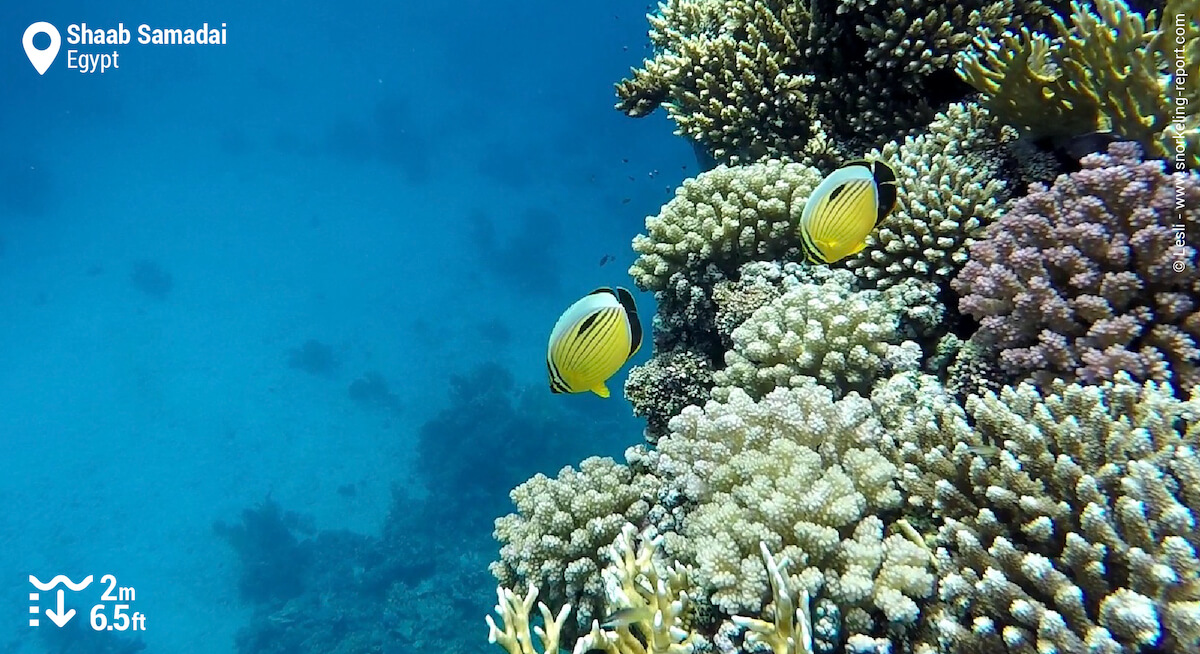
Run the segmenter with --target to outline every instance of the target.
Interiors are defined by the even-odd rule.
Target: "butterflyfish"
[[[619,288],[598,288],[571,305],[556,322],[548,343],[547,364],[550,390],[554,393],[578,393],[590,391],[606,399],[611,394],[604,383],[621,368],[641,347],[642,330],[633,296],[627,289]]]
[[[882,161],[856,160],[826,176],[811,194],[802,213],[798,229],[804,256],[811,262],[829,264],[857,253],[865,247],[867,235],[894,209],[897,198],[896,176],[892,168]]]

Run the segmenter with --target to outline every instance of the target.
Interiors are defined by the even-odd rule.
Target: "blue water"
[[[0,608],[0,652],[134,652],[129,633],[77,639],[27,624],[31,576],[96,577],[92,587],[67,600],[81,626],[106,573],[137,592],[131,609],[146,615],[145,652],[233,653],[235,635],[260,617],[238,588],[243,562],[213,523],[236,524],[243,510],[273,502],[319,531],[344,529],[376,536],[387,518],[393,484],[413,512],[461,488],[465,499],[594,455],[617,455],[642,437],[627,401],[581,396],[540,399],[557,417],[497,435],[491,411],[514,413],[508,402],[455,404],[452,389],[471,373],[515,396],[545,389],[544,347],[560,310],[597,285],[628,284],[629,240],[695,166],[693,154],[662,116],[632,121],[613,109],[613,84],[644,56],[645,2],[360,3],[348,10],[327,2],[111,2],[0,8],[0,438]],[[102,27],[187,27],[227,23],[225,46],[62,46],[55,63],[40,77],[21,48],[22,33],[34,21]],[[431,477],[418,443],[423,428],[449,444],[433,453],[511,452],[511,460],[448,479]],[[463,542],[463,556],[487,566],[490,523],[460,508],[414,537]],[[120,51],[119,68],[90,75],[66,68],[66,50]],[[445,626],[486,647],[482,616],[493,600],[485,586],[471,623],[448,616]],[[387,389],[364,398],[350,392],[355,380],[381,380]],[[639,294],[643,316],[653,316],[652,298]]]

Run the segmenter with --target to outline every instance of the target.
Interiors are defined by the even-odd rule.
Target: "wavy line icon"
[[[92,583],[93,579],[93,575],[89,575],[77,584],[73,583],[69,578],[64,575],[57,575],[49,583],[42,583],[33,575],[29,575],[29,582],[42,591],[49,591],[57,585],[61,583],[73,591],[79,591],[84,589]]]

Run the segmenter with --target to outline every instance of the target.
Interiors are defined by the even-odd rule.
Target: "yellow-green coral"
[[[809,610],[809,594],[806,588],[801,587],[798,592],[792,592],[785,576],[790,561],[785,557],[777,562],[766,545],[760,541],[759,546],[771,585],[771,593],[774,606],[774,618],[771,622],[743,616],[732,616],[735,624],[748,630],[747,641],[752,644],[763,643],[770,647],[774,654],[813,654],[813,643],[811,617]]]
[[[1095,0],[1093,8],[1073,0],[1070,27],[1058,16],[1053,17],[1057,34],[1051,36],[1022,27],[1019,32],[1007,31],[997,39],[977,38],[974,51],[962,55],[957,66],[960,76],[984,93],[984,104],[1007,121],[1036,136],[1076,136],[1095,131],[1108,131],[1139,142],[1154,157],[1174,157],[1179,144],[1179,160],[1193,168],[1200,165],[1200,85],[1193,79],[1171,77],[1177,71],[1193,76],[1200,65],[1200,0],[1170,0],[1160,15],[1141,16],[1121,0]]]
[[[537,635],[542,647],[541,653],[534,648],[529,626],[529,615],[538,594],[537,586],[530,586],[528,592],[523,598],[513,593],[510,589],[502,587],[497,588],[498,601],[495,611],[501,618],[503,629],[497,627],[491,616],[484,616],[489,629],[489,643],[499,643],[509,654],[558,654],[560,635],[561,630],[571,609],[569,604],[564,605],[556,616],[544,603],[538,603],[538,608],[542,616],[544,627],[538,626],[533,627],[533,633]]]
[[[662,538],[644,534],[635,540],[636,528],[627,523],[608,551],[611,563],[603,572],[610,614],[622,611],[635,618],[603,625],[594,619],[590,632],[576,642],[574,654],[583,654],[592,650],[599,650],[611,654],[692,654],[697,637],[684,627],[682,616],[688,608],[687,570],[677,562],[668,566],[657,559]]]

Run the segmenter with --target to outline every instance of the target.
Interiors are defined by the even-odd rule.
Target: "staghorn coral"
[[[1200,504],[1200,396],[1185,403],[1174,398],[1170,387],[1149,382],[1139,386],[1124,375],[1097,387],[1055,382],[1045,395],[1028,384],[968,399],[965,412],[929,378],[897,376],[871,396],[884,423],[897,437],[904,460],[899,485],[910,493],[910,512],[937,517],[938,603],[928,611],[930,648],[941,646],[957,652],[1034,651],[1126,653],[1157,644],[1169,651],[1191,651],[1200,645],[1200,531],[1196,519]]]
[[[645,533],[635,539],[636,527],[627,523],[607,552],[611,562],[603,571],[607,600],[607,613],[612,614],[621,611],[633,618],[601,626],[599,620],[593,620],[590,631],[576,642],[573,653],[582,654],[595,650],[610,654],[691,654],[701,640],[694,632],[686,628],[684,617],[690,609],[687,592],[687,569],[677,562],[669,566],[659,560],[662,537]]]
[[[896,209],[868,236],[866,249],[845,261],[867,284],[884,287],[913,278],[945,283],[960,269],[967,259],[967,249],[1001,213],[1005,183],[996,176],[1002,160],[983,149],[1001,140],[1000,128],[992,116],[976,104],[953,104],[939,115],[923,134],[888,144],[867,156],[890,162],[897,173],[899,193]]]
[[[510,495],[518,512],[496,519],[494,537],[501,543],[500,560],[492,563],[490,569],[502,587],[537,586],[550,606],[570,604],[576,607],[576,624],[565,627],[568,636],[574,635],[574,627],[585,627],[593,618],[602,616],[603,585],[600,574],[603,564],[603,552],[627,522],[639,523],[644,520],[649,507],[644,498],[656,495],[657,480],[645,475],[637,475],[609,458],[592,457],[582,462],[578,469],[564,468],[554,480],[539,474],[514,489]]]
[[[904,283],[882,291],[854,289],[855,276],[849,271],[817,268],[807,275],[801,267],[788,263],[780,285],[783,294],[763,305],[732,332],[733,348],[725,354],[726,367],[714,374],[719,398],[733,386],[759,398],[777,386],[793,386],[813,377],[840,395],[852,390],[867,394],[875,377],[888,370],[915,369],[923,355],[918,344],[907,339],[903,325],[940,323],[941,307],[936,300],[936,292],[916,282]]]
[[[1171,380],[1185,394],[1199,383],[1197,340],[1200,336],[1200,283],[1195,247],[1177,245],[1173,222],[1195,231],[1200,225],[1200,174],[1164,174],[1162,161],[1142,162],[1136,144],[1121,143],[1110,146],[1109,154],[1084,157],[1081,172],[1059,177],[1050,189],[1036,185],[970,249],[971,259],[952,284],[962,296],[959,308],[982,322],[975,337],[983,347],[1000,349],[999,365],[1010,376],[1064,376],[1094,383],[1112,378],[1120,370],[1138,379]]]
[[[646,218],[647,234],[640,234],[633,240],[633,248],[640,255],[628,272],[643,290],[663,291],[674,272],[686,272],[694,276],[712,265],[729,276],[747,261],[775,259],[798,247],[795,229],[808,197],[821,180],[822,174],[814,168],[772,160],[764,163],[735,167],[722,166],[685,181],[657,216]]]
[[[1178,161],[1193,169],[1200,165],[1200,88],[1186,78],[1200,60],[1200,32],[1195,18],[1200,12],[1198,0],[1170,0],[1160,13],[1156,26],[1154,12],[1144,18],[1121,0],[1095,0],[1092,7],[1073,0],[1069,28],[1060,16],[1054,15],[1054,37],[1022,27],[1018,32],[1007,31],[997,39],[983,35],[976,39],[975,48],[959,57],[958,74],[984,94],[984,104],[1005,120],[1036,136],[1072,136],[1107,130],[1137,141],[1154,157],[1169,157],[1178,152]]]
[[[484,617],[489,629],[488,639],[490,643],[498,643],[510,654],[558,654],[561,630],[571,610],[570,604],[563,605],[556,616],[544,603],[539,602],[538,607],[544,626],[535,626],[531,632],[537,636],[543,648],[540,653],[534,648],[529,625],[529,616],[538,595],[538,588],[532,584],[523,599],[507,588],[501,587],[497,589],[498,602],[494,610],[501,619],[503,629],[498,628],[490,615]]]

